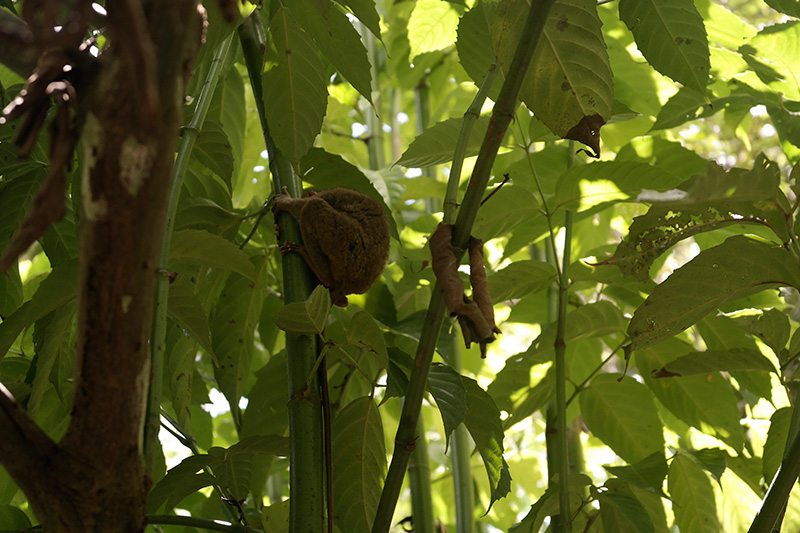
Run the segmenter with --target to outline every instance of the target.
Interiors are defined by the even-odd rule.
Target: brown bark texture
[[[185,89],[197,47],[201,42],[202,21],[196,0],[113,0],[106,1],[108,46],[99,57],[90,83],[77,92],[75,109],[81,118],[84,156],[81,197],[76,364],[70,427],[57,445],[42,433],[5,391],[0,389],[0,461],[28,498],[45,531],[61,532],[120,531],[143,531],[146,499],[150,483],[143,456],[143,428],[150,374],[149,343],[159,251]],[[67,2],[76,12],[83,7],[81,0]],[[30,2],[46,10],[53,1]]]

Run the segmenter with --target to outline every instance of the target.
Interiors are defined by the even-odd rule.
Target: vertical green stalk
[[[423,417],[419,416],[417,423],[416,432],[418,436],[415,448],[410,458],[408,469],[409,483],[411,494],[414,533],[434,533],[434,517],[431,491],[430,466]]]
[[[415,88],[415,104],[417,120],[417,135],[421,134],[429,126],[430,116],[430,89],[427,77],[423,77]],[[434,198],[425,198],[426,213],[430,214],[439,211],[438,199]],[[434,166],[427,166],[422,171],[422,175],[432,180],[436,180],[436,170]]]
[[[566,211],[564,226],[565,230],[563,254],[558,291],[558,320],[555,344],[555,358],[556,418],[556,445],[558,449],[557,460],[557,470],[559,481],[559,514],[556,518],[554,530],[559,533],[571,531],[569,494],[569,458],[566,413],[566,386],[565,333],[568,287],[569,282],[567,272],[571,259],[571,248],[573,215],[571,211]]]
[[[319,391],[319,384],[314,371],[317,354],[316,337],[286,333],[286,340],[289,394],[290,476],[290,530],[294,532],[313,533],[324,531],[324,452],[322,414],[319,393],[307,394],[306,385],[309,376],[314,376],[309,386],[311,391]],[[290,162],[278,149],[270,135],[264,112],[261,72],[262,68],[263,32],[255,10],[238,31],[265,140],[274,187],[279,192],[285,185],[292,196],[300,196],[302,185]],[[303,259],[297,254],[282,255],[282,268],[284,280],[284,299],[286,303],[306,300],[312,289],[311,275]],[[282,240],[301,242],[299,227],[294,219],[286,213],[282,213],[278,221]]]
[[[201,91],[190,123],[183,128],[183,134],[175,162],[164,227],[162,233],[162,242],[159,257],[159,269],[161,273],[157,278],[155,305],[151,337],[151,356],[152,374],[149,392],[145,426],[145,453],[148,469],[152,468],[155,451],[159,447],[158,439],[162,390],[169,284],[167,273],[167,266],[175,216],[185,174],[195,142],[200,133],[212,99],[219,80],[226,69],[226,61],[233,38],[233,32],[218,45]]]
[[[517,104],[517,98],[535,48],[544,27],[549,11],[555,0],[545,0],[532,3],[526,23],[498,99],[494,107],[488,128],[481,147],[476,164],[454,227],[453,245],[462,256],[466,248],[478,209],[490,177],[493,164]],[[395,447],[373,526],[372,533],[387,533],[391,525],[394,511],[415,439],[415,433],[436,342],[443,318],[445,307],[439,282],[434,285],[429,307],[421,334],[395,440]]]
[[[456,533],[474,533],[474,520],[473,481],[471,467],[471,438],[464,424],[459,424],[451,434],[454,489],[456,513]],[[453,336],[453,347],[450,364],[453,369],[460,374],[462,369],[460,338]]]
[[[761,507],[747,533],[764,533],[781,530],[776,525],[782,514],[790,493],[797,482],[800,475],[800,436],[794,439],[786,454],[782,463],[766,494]]]
[[[383,62],[374,36],[362,22],[361,27],[361,33],[368,55],[372,81],[372,98],[375,109],[366,109],[367,130],[368,134],[367,141],[370,169],[381,169],[385,163],[382,123],[376,113],[380,110],[381,102],[381,95],[379,73]]]

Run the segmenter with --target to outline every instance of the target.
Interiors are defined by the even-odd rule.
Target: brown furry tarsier
[[[321,284],[329,289],[332,303],[343,308],[348,305],[346,294],[364,294],[382,273],[388,257],[390,238],[388,218],[380,204],[365,194],[346,188],[333,188],[301,198],[290,198],[284,186],[283,193],[274,197],[272,210],[275,216],[285,211],[299,222],[303,244],[285,242],[280,245],[281,253],[296,252],[302,256]]]

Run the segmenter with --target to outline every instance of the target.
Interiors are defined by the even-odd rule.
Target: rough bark
[[[196,48],[200,45],[202,23],[196,0],[107,1],[109,46],[102,55],[96,79],[86,94],[79,95],[86,118],[82,139],[85,152],[81,194],[80,251],[76,360],[71,419],[66,435],[57,445],[42,434],[8,395],[0,394],[0,428],[11,437],[0,448],[0,460],[25,493],[45,531],[143,531],[149,480],[143,456],[143,425],[150,374],[149,343],[161,231],[164,220],[185,87]]]

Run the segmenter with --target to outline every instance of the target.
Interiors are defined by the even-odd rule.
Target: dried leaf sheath
[[[494,334],[500,332],[495,325],[491,300],[483,262],[482,241],[473,238],[470,244],[470,257],[471,271],[470,280],[473,286],[473,294],[478,302],[473,301],[465,295],[463,283],[458,274],[458,264],[451,242],[453,225],[441,223],[429,240],[432,257],[432,266],[436,277],[442,289],[444,300],[451,317],[457,315],[467,349],[473,341],[480,344],[482,356],[485,357],[486,345],[494,340]]]

